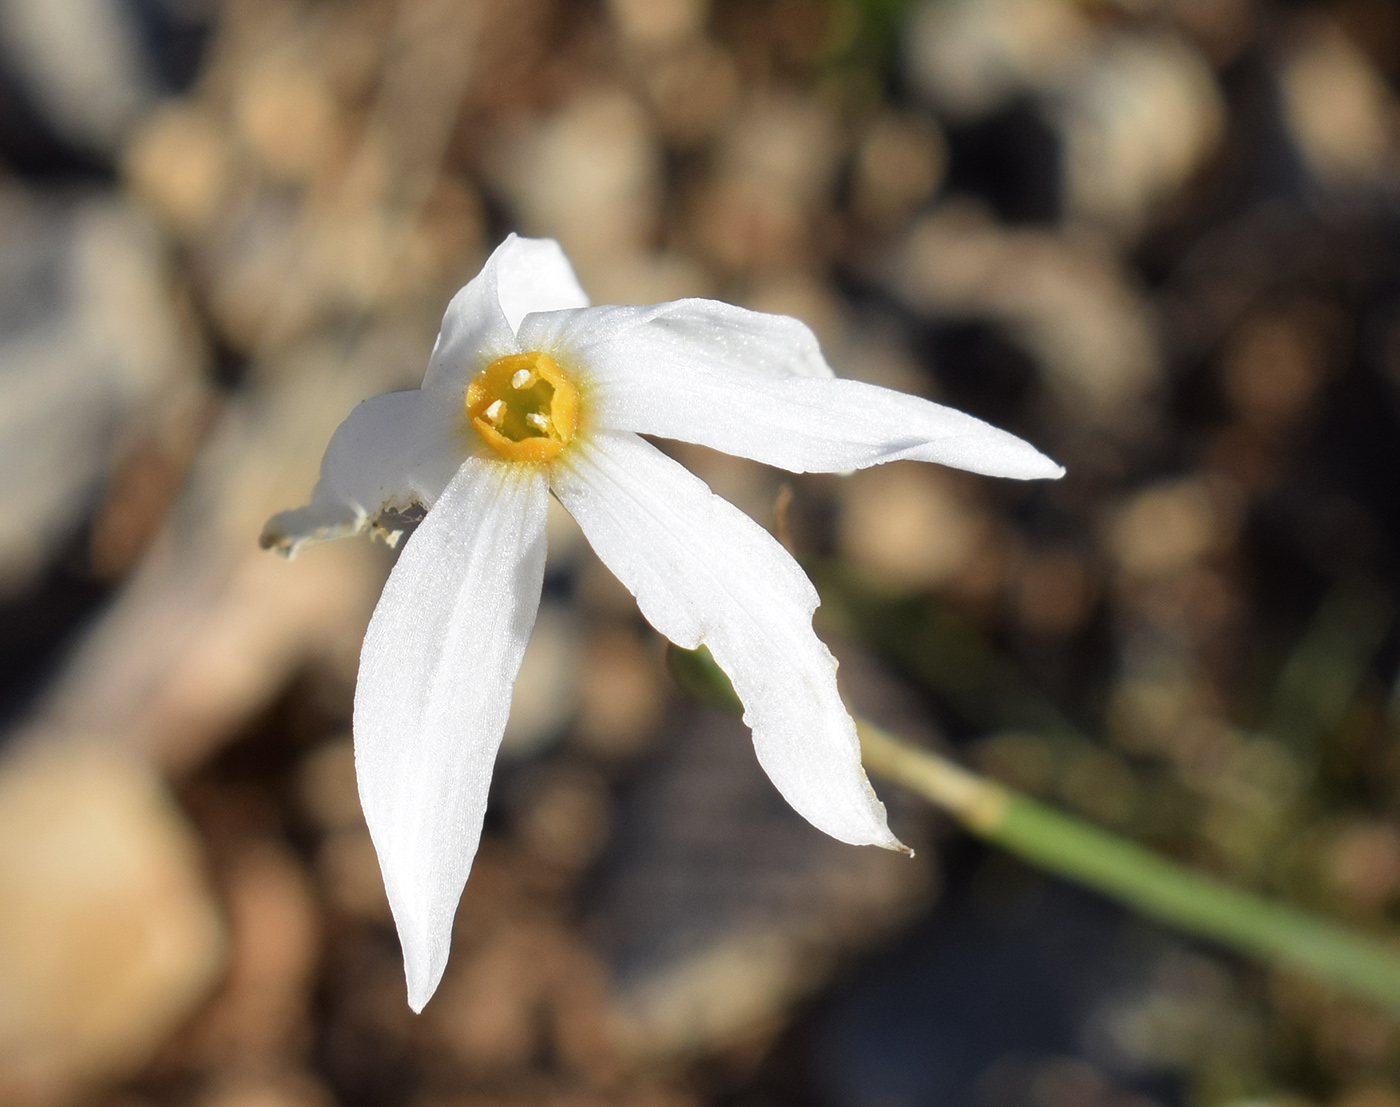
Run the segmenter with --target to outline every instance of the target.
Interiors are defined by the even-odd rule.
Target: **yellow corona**
[[[482,370],[470,384],[465,395],[466,414],[473,428],[496,454],[509,461],[546,462],[556,457],[573,438],[579,425],[579,390],[551,357],[537,351],[499,357]]]

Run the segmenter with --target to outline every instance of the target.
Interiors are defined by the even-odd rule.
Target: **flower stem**
[[[967,830],[1040,868],[1099,891],[1143,915],[1272,963],[1301,970],[1400,1014],[1400,945],[1259,897],[1176,864],[1128,840],[992,782],[928,750],[913,745],[863,720],[857,720],[865,766],[872,772],[907,787],[954,816]]]
[[[1299,970],[1400,1014],[1400,943],[1367,935],[1347,926],[1260,897],[1177,864],[1125,838],[1014,791],[856,717],[865,768],[910,789],[956,818],[968,831],[1043,870],[1092,888],[1142,915],[1270,963]],[[705,650],[685,651],[671,647],[667,660],[678,682],[696,698],[735,715],[742,709],[729,681]]]

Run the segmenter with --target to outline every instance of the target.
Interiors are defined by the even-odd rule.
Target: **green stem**
[[[1168,860],[1131,841],[1027,797],[857,718],[864,765],[872,772],[907,787],[955,817],[967,830],[1044,870],[1090,887],[1147,917],[1214,941],[1272,964],[1294,968],[1375,1002],[1400,1016],[1400,945],[1259,897]],[[684,652],[673,647],[667,657],[676,679],[697,698],[735,715],[742,709],[727,678],[704,649]]]
[[[1141,914],[1270,962],[1295,968],[1377,1002],[1400,1015],[1400,947],[1299,910],[1271,902],[1178,865],[1130,841],[987,780],[927,750],[912,745],[863,720],[857,721],[865,764],[872,772],[904,785],[953,815],[970,831],[1042,869],[1081,883],[1121,902]]]

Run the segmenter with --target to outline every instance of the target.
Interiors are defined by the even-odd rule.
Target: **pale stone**
[[[186,420],[200,393],[201,351],[181,321],[170,293],[172,277],[153,224],[128,204],[108,199],[48,201],[9,186],[0,191],[0,299],[6,324],[0,330],[0,595],[19,595],[72,536],[114,465],[120,463],[135,440],[161,439],[162,429]]]
[[[157,80],[133,9],[111,0],[68,0],[62,4],[41,0],[8,0],[0,6],[0,32],[9,80],[17,83],[25,99],[39,110],[46,123],[71,144],[96,152],[109,152],[119,147],[131,128],[157,98]]]
[[[201,859],[191,831],[156,776],[138,760],[109,746],[69,742],[31,745],[0,763],[0,972],[0,1101],[12,1107],[52,1107],[71,1102],[101,1084],[135,1073],[216,981],[225,953],[222,927],[201,872]]]
[[[1111,528],[1110,545],[1116,560],[1124,571],[1138,577],[1162,576],[1182,571],[1227,543],[1237,525],[1237,509],[1228,496],[1228,490],[1190,479],[1160,484],[1139,493],[1121,509]]]
[[[1068,210],[1130,239],[1142,231],[1157,208],[1175,194],[1200,170],[1225,137],[1225,99],[1204,56],[1186,41],[1170,36],[1124,36],[1109,37],[1099,46],[1071,84],[1059,114],[1065,144],[1064,176]]]
[[[310,1038],[309,1011],[318,958],[322,949],[319,908],[311,882],[299,859],[280,843],[257,841],[242,844],[221,869],[221,883],[229,922],[229,964],[219,992],[188,1036],[187,1052],[214,1064],[273,1070],[303,1054]]]
[[[597,632],[591,636],[583,653],[577,738],[588,749],[604,756],[622,756],[639,752],[645,748],[662,719],[665,703],[665,693],[657,654],[644,647],[630,629],[614,628]]]
[[[183,233],[193,235],[207,228],[216,218],[228,187],[232,161],[228,139],[211,111],[181,103],[161,108],[144,122],[124,151],[122,162],[123,173],[137,197],[155,211],[166,223]]]
[[[609,0],[608,9],[612,20],[627,41],[641,47],[655,49],[673,45],[699,33],[707,19],[709,4],[704,0]]]
[[[669,1062],[772,1039],[800,1000],[826,984],[844,954],[875,945],[927,905],[936,880],[934,851],[924,851],[924,831],[891,793],[891,823],[920,852],[917,862],[889,851],[852,849],[818,833],[787,807],[755,761],[746,728],[738,718],[705,711],[688,719],[617,817],[627,833],[617,839],[594,896],[597,913],[590,922],[610,967],[611,1016],[606,1027],[620,1056],[629,1064]],[[844,686],[860,700],[868,693],[886,709],[903,710],[887,686],[855,679]],[[840,664],[844,676],[860,672],[859,660],[846,654]]]
[[[605,270],[607,259],[636,252],[653,237],[660,214],[662,157],[644,110],[629,95],[612,89],[582,93],[556,114],[539,123],[522,124],[504,134],[488,157],[488,172],[507,197],[525,233],[550,235],[559,239],[590,290],[594,271]]]
[[[1385,178],[1393,180],[1396,157],[1394,134],[1400,108],[1383,75],[1377,71],[1363,52],[1332,23],[1320,21],[1314,24],[1303,23],[1282,67],[1280,83],[1285,116],[1291,137],[1318,180],[1335,188],[1375,183]]]
[[[511,710],[501,746],[501,755],[507,757],[525,757],[547,746],[568,726],[577,710],[579,701],[578,674],[581,664],[581,645],[577,628],[569,612],[560,605],[549,602],[542,604],[513,689]]]
[[[931,121],[918,116],[888,113],[875,121],[862,139],[855,158],[852,191],[853,206],[864,219],[882,229],[892,229],[901,223],[936,191],[943,181],[947,162],[947,152],[942,136]]]
[[[988,522],[983,512],[963,495],[957,482],[942,471],[925,466],[898,465],[863,470],[841,486],[841,510],[838,539],[842,552],[858,567],[890,586],[919,589],[939,587],[953,581],[984,548],[988,537]]]
[[[1060,88],[1091,46],[1093,27],[1079,7],[1064,0],[928,0],[912,10],[907,31],[907,53],[910,82],[949,116],[960,120],[980,117],[995,111],[1025,92],[1052,93]]]
[[[1047,387],[1077,420],[1121,439],[1138,435],[1154,416],[1154,397],[1163,377],[1149,303],[1103,239],[1093,234],[1060,234],[1000,227],[982,210],[963,203],[949,202],[918,222],[890,260],[889,281],[896,295],[912,307],[938,318],[982,318],[1000,323],[1040,363]]]

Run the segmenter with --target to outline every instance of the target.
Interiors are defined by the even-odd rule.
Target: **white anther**
[[[536,412],[525,415],[525,420],[528,424],[537,429],[543,431],[547,431],[550,424],[549,418],[543,414]]]
[[[516,371],[511,378],[511,386],[516,389],[521,389],[525,388],[532,383],[533,375],[529,369],[522,368]]]
[[[504,406],[503,401],[497,399],[486,408],[484,413],[488,421],[494,424],[499,423],[504,413]]]

